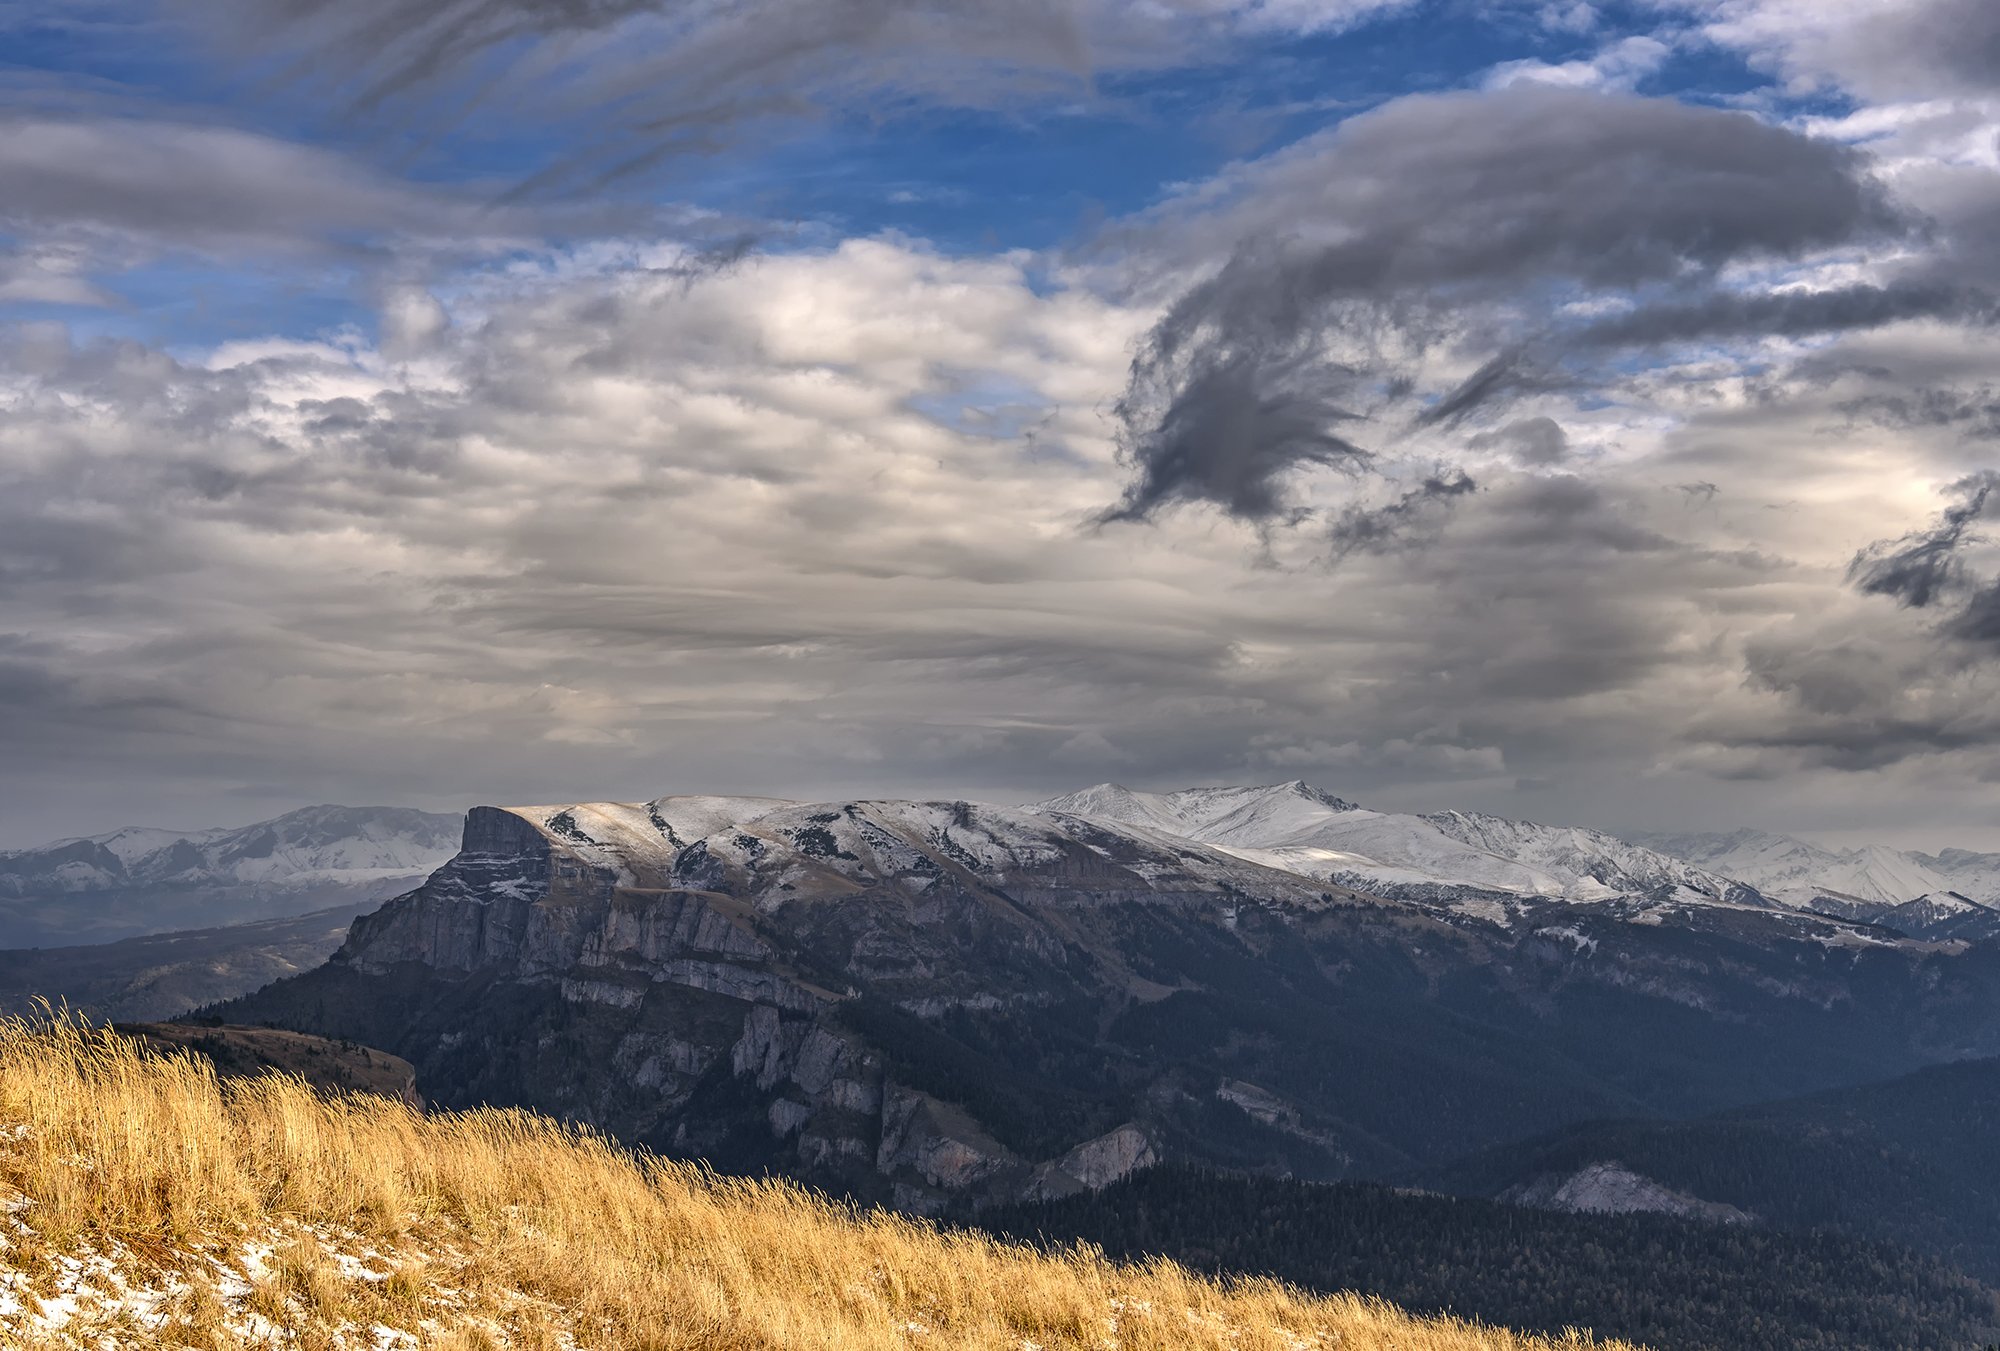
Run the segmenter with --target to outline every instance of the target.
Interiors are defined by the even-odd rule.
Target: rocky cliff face
[[[866,1198],[929,1211],[959,1200],[1053,1197],[1100,1186],[1165,1157],[1318,1177],[1386,1174],[1583,1117],[1721,1106],[1900,1069],[2000,1042],[2000,968],[1985,950],[1903,944],[1828,919],[1723,907],[1522,904],[1489,919],[1455,905],[1387,902],[1163,833],[1060,811],[880,801],[813,804],[695,797],[640,803],[473,810],[460,854],[419,888],[358,921],[332,963],[217,1012],[380,1046],[412,1061],[426,1097],[445,1104],[522,1104],[572,1117],[651,1148],[739,1169],[775,1168]]]
[[[920,1209],[954,1193],[1060,1194],[1121,1176],[1157,1156],[1145,1128],[1128,1121],[1046,1153],[1029,1134],[1004,1144],[962,1107],[908,1081],[851,1014],[865,1000],[881,1017],[937,1020],[956,1010],[1040,1009],[1087,992],[1155,992],[1094,929],[1089,917],[1134,905],[1219,914],[1243,904],[1248,877],[1260,903],[1308,909],[1358,904],[1352,895],[1199,848],[1174,846],[1102,826],[963,804],[861,803],[812,805],[686,797],[647,803],[522,809],[476,808],[466,818],[463,850],[420,888],[359,921],[327,974],[249,1002],[307,1024],[363,1030],[377,1044],[406,1047],[433,1076],[481,1079],[456,1063],[495,1056],[514,1061],[501,1096],[553,1107],[666,1149],[710,1153],[749,1133],[749,1153]],[[538,1043],[497,1043],[469,999],[544,1010],[549,1023],[583,1033],[597,1051],[590,1059],[547,1064]],[[361,991],[417,988],[432,1011],[388,1028]]]

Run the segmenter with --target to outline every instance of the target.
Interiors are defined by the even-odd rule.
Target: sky
[[[1462,808],[1626,832],[1770,828],[1829,842],[2000,849],[2000,12],[1989,0],[8,0],[4,0],[0,0],[0,847],[135,825],[235,825],[316,801],[424,806],[646,798],[677,791],[1024,800],[1107,779],[1150,788],[1299,779],[1384,810]]]

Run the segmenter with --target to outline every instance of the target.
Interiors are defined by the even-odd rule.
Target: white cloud
[[[421,351],[443,335],[450,322],[449,314],[437,297],[422,287],[398,286],[390,289],[381,301],[380,312],[381,343],[386,354],[393,356],[407,356]]]
[[[1712,41],[1737,49],[1800,92],[1837,85],[1868,99],[1882,101],[1992,92],[2000,88],[2000,61],[1995,61],[1995,42],[2000,39],[2000,12],[1987,0],[1655,0],[1663,7],[1691,14]]]
[[[1544,84],[1567,88],[1618,91],[1631,91],[1645,78],[1658,71],[1674,51],[1671,44],[1653,35],[1630,36],[1603,48],[1589,59],[1554,64],[1533,60],[1510,61],[1495,67],[1484,80],[1486,88],[1503,88],[1518,84]]]
[[[1420,0],[1227,0],[1228,9],[1236,24],[1249,31],[1278,31],[1306,34],[1342,31],[1396,12],[1413,9]]]
[[[1594,5],[1584,0],[1553,0],[1543,4],[1538,12],[1538,20],[1543,27],[1552,31],[1575,33],[1588,32],[1598,24],[1599,15]]]

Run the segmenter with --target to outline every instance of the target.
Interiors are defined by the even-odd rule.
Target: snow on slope
[[[677,851],[725,828],[744,826],[774,812],[799,805],[786,799],[713,795],[668,796],[643,803],[602,802],[518,807],[507,809],[545,829],[585,859],[620,876],[623,884],[630,885],[635,876],[634,863],[650,862],[657,866],[668,863]]]
[[[236,885],[358,880],[426,874],[456,851],[462,817],[406,809],[323,806],[302,809],[252,826],[183,833],[136,827],[22,850],[0,851],[0,896],[100,891],[132,886]]]
[[[1912,853],[1907,857],[1948,880],[1952,891],[1971,900],[1990,907],[2000,907],[2000,854],[1975,852],[1959,849],[1946,849],[1935,855]]]
[[[1299,781],[1277,790],[1269,787],[1222,787],[1189,789],[1171,793],[1138,792],[1115,784],[1101,784],[1034,805],[1037,810],[1059,811],[1142,827],[1181,838],[1205,840],[1229,837],[1233,843],[1248,847],[1279,847],[1314,829],[1330,817],[1357,810],[1353,804],[1321,793]]]
[[[946,861],[1021,895],[1052,887],[1111,894],[1224,893],[1237,884],[1255,885],[1266,894],[1325,900],[1325,891],[1286,869],[1267,874],[1245,866],[1241,854],[1146,826],[1128,826],[1105,817],[954,802],[878,800],[808,803],[763,798],[667,797],[644,803],[602,803],[508,808],[503,810],[532,823],[571,855],[607,872],[622,886],[711,885],[730,877],[798,887],[819,886],[838,876],[840,888],[888,882],[919,895],[943,880]]]
[[[1783,835],[1753,830],[1729,833],[1643,836],[1652,847],[1752,885],[1766,894],[1804,908],[1822,897],[1893,906],[1932,893],[1956,890],[1977,899],[2000,890],[2000,857],[1951,851],[1965,876],[1952,876],[1931,866],[1931,860],[1878,845],[1837,852]]]
[[[1595,833],[1458,813],[1418,816],[1369,811],[1296,781],[1275,786],[1206,788],[1155,795],[1106,783],[1036,804],[1036,810],[1070,812],[1147,828],[1214,845],[1245,859],[1362,889],[1396,893],[1430,885],[1518,895],[1593,901],[1669,890],[1673,898],[1697,902],[1764,905],[1762,898],[1724,878],[1658,853]]]
[[[97,943],[175,930],[199,929],[305,913],[339,904],[383,899],[413,885],[449,859],[459,846],[462,817],[403,809],[321,806],[300,810],[246,827],[189,832],[134,828],[22,850],[0,851],[0,948]]]
[[[1857,917],[1916,938],[1937,941],[1959,940],[1978,941],[2000,938],[2000,911],[1954,892],[1940,892],[1928,894],[1893,906],[1883,906]]]
[[[1740,881],[1676,857],[1599,832],[1577,827],[1554,827],[1482,814],[1455,812],[1428,814],[1424,818],[1452,837],[1572,880],[1573,895],[1583,898],[1593,882],[1608,895],[1649,894],[1677,900],[1717,902],[1764,907],[1770,902]]]
[[[1070,813],[1140,827],[1215,846],[1250,861],[1357,886],[1450,883],[1521,895],[1561,895],[1562,881],[1454,840],[1420,818],[1367,811],[1297,781],[1277,786],[1190,789],[1166,794],[1141,793],[1108,783],[1034,804],[1034,811]]]

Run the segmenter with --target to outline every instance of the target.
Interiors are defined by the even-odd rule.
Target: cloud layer
[[[1290,34],[1325,34],[1411,7],[1410,0],[803,0],[253,0],[183,6],[185,18],[271,82],[291,85],[356,117],[423,138],[444,135],[485,119],[516,119],[568,133],[564,150],[513,189],[518,196],[584,190],[804,121],[847,116],[878,120],[939,108],[1029,114],[1099,97],[1097,75],[1174,68],[1213,59],[1216,44]]]
[[[316,798],[453,802],[691,791],[1037,793],[1104,776],[1159,783],[1302,774],[1385,806],[1465,805],[1620,828],[1759,822],[1836,831],[1976,826],[2000,803],[2000,561],[1990,545],[2000,360],[1988,263],[2000,257],[2000,124],[1973,45],[1951,54],[1948,91],[1909,84],[1951,5],[1789,8],[1778,0],[1684,4],[1660,35],[1601,34],[1600,56],[1499,61],[1454,91],[1381,96],[1045,251],[937,246],[898,232],[714,218],[667,201],[620,208],[579,189],[654,156],[758,135],[799,115],[896,119],[949,106],[1053,117],[1106,73],[1184,63],[1203,33],[1249,50],[1411,13],[1419,4],[707,4],[289,3],[263,8],[247,49],[334,114],[412,128],[479,113],[574,118],[584,133],[549,149],[560,180],[421,180],[364,154],[199,118],[16,108],[0,131],[0,302],[99,308],[93,323],[28,307],[0,327],[0,780],[11,843],[136,818],[187,826]],[[350,268],[360,317],[223,342],[118,338],[118,272],[169,256],[281,275]],[[1697,42],[1726,44],[1818,100],[1801,111],[1777,85],[1741,108],[1635,91]],[[1605,20],[1568,6],[1546,31],[1591,35]],[[283,64],[308,39],[325,54],[310,72]]]
[[[1880,509],[1869,473],[1781,444],[1856,392],[1852,375],[1781,415],[1747,387],[1714,405],[1667,381],[1654,394],[1685,423],[1635,456],[1585,449],[1648,434],[1630,411],[1573,418],[1553,465],[1548,428],[1512,429],[1480,464],[1481,493],[1444,478],[1412,484],[1371,525],[1339,475],[1297,485],[1345,543],[1335,571],[1315,530],[1267,534],[1182,512],[1145,531],[1089,527],[1123,474],[1105,407],[1148,311],[1034,284],[1025,259],[951,260],[903,244],[853,242],[829,251],[753,259],[688,285],[669,252],[643,248],[490,273],[452,296],[448,324],[415,325],[396,358],[364,345],[245,344],[196,364],[128,344],[75,345],[54,330],[17,334],[0,434],[0,592],[7,604],[5,735],[25,785],[70,784],[68,809],[129,792],[133,777],[204,801],[226,792],[449,799],[709,788],[1024,792],[1079,776],[1216,777],[1313,768],[1359,790],[1505,799],[1519,778],[1565,784],[1544,806],[1577,809],[1599,775],[1718,773],[1750,781],[1797,763],[1861,763],[1828,739],[1819,657],[1792,616],[1842,592],[1842,571]],[[1768,475],[1701,505],[1673,487],[1754,438]],[[1924,630],[1887,605],[1843,640],[1927,650]],[[1898,756],[1957,755],[1985,774],[1984,744],[1913,737]],[[1773,489],[1819,496],[1811,522],[1789,519]],[[1416,525],[1423,548],[1387,548]]]

